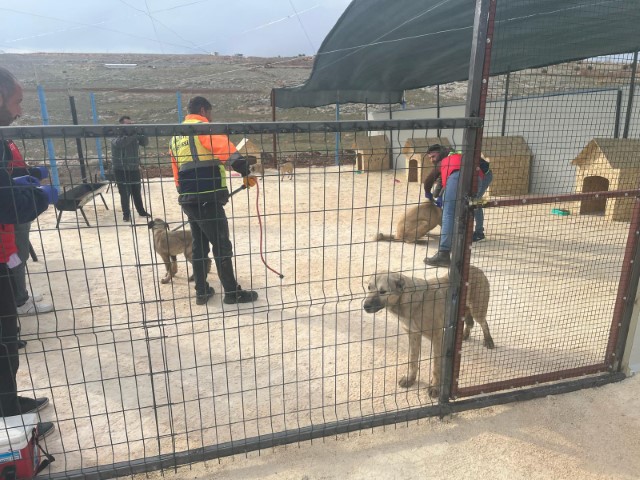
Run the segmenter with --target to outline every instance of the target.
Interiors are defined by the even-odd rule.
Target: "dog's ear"
[[[400,276],[399,275],[396,279],[396,288],[400,291],[404,291],[405,286],[405,282],[404,277]]]

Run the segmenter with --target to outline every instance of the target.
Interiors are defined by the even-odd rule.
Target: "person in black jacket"
[[[144,217],[150,217],[151,215],[147,213],[142,199],[141,188],[140,162],[139,147],[143,147],[148,145],[149,141],[147,135],[137,134],[121,135],[111,141],[112,151],[112,170],[119,192],[123,214],[123,220],[126,222],[130,221],[130,198],[132,198],[134,205],[139,216]],[[125,115],[119,118],[119,124],[132,124],[131,118]]]
[[[18,396],[16,378],[19,365],[18,342],[18,326],[16,305],[13,293],[15,289],[15,282],[10,268],[20,263],[13,232],[13,225],[32,221],[57,200],[57,191],[51,186],[40,187],[38,179],[31,176],[24,176],[13,179],[7,169],[0,167],[0,246],[0,311],[0,416],[5,417],[40,411],[50,402],[47,398],[31,398]],[[21,113],[22,88],[13,75],[4,68],[0,67],[0,126],[9,126]],[[37,425],[39,437],[46,435],[55,429],[52,422],[42,422]]]

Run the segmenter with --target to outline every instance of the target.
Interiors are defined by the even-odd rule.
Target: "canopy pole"
[[[390,130],[389,135],[389,147],[388,156],[389,168],[393,170],[395,169],[395,167],[393,159],[393,136]],[[392,104],[390,98],[388,103],[389,111],[389,119],[393,121]],[[385,134],[386,136],[386,131]]]
[[[504,102],[503,109],[501,136],[505,137],[506,128],[506,124],[508,104],[508,100],[510,80],[511,71],[509,66],[506,76],[505,85]]]
[[[48,155],[51,167],[51,178],[53,186],[59,191],[60,187],[59,175],[57,165],[53,140],[47,137],[46,142]],[[44,89],[39,83],[37,86],[37,90],[39,98],[43,125],[49,125],[49,118]]]
[[[614,138],[618,139],[620,135],[620,127],[621,115],[622,99],[623,93],[622,89],[618,89],[617,93],[616,104],[616,111],[614,129]]]
[[[105,172],[103,162],[103,156],[101,139],[96,137],[96,147],[98,158],[99,168],[100,172],[101,180],[105,180]],[[95,98],[95,95],[92,91],[90,94],[90,100],[92,112],[93,122],[96,126],[99,122]]]
[[[271,96],[272,118],[272,122],[276,122],[276,96],[275,89],[271,89]],[[277,134],[274,132],[272,136],[273,156],[274,161],[274,165],[277,169],[278,164],[277,155]]]
[[[436,85],[436,100],[437,116],[438,120],[441,116],[440,94],[440,93],[440,84]],[[439,128],[437,131],[437,136],[439,139],[441,135],[441,131]]]
[[[84,156],[83,151],[82,145],[82,141],[80,137],[76,137],[76,143],[81,173],[83,183],[88,183]],[[74,125],[79,125],[78,119],[74,96],[70,95],[69,98],[71,112],[72,116],[72,120]]]
[[[638,58],[638,53],[637,48],[634,54],[632,67],[631,78],[629,88],[629,94],[627,108],[626,112],[625,125],[624,129],[623,138],[628,138],[629,129],[630,125],[631,117],[633,107],[633,103],[635,91],[635,79],[637,70]]]
[[[176,93],[177,107],[178,119],[178,123],[182,123],[183,122],[182,109],[182,98],[181,93],[182,92],[178,91]]]
[[[340,133],[338,130],[335,134],[335,165],[338,166],[340,165],[339,148],[340,150]],[[340,121],[340,106],[339,102],[336,102],[336,122]]]

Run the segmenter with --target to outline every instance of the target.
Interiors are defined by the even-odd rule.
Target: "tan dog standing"
[[[161,281],[162,285],[168,283],[176,275],[178,267],[177,260],[177,255],[183,254],[188,261],[192,264],[192,234],[190,230],[170,231],[167,223],[160,219],[156,218],[148,223],[148,227],[152,230],[154,247],[156,252],[160,255],[164,262],[166,270],[166,275]],[[207,258],[207,274],[211,268],[211,260]],[[188,280],[193,282],[193,275],[191,275]]]
[[[448,276],[426,280],[405,276],[399,273],[380,272],[371,276],[368,283],[368,293],[363,305],[364,309],[367,313],[374,313],[384,308],[396,314],[405,332],[409,333],[409,362],[408,373],[400,379],[399,386],[406,388],[414,384],[416,380],[423,336],[431,341],[432,377],[428,390],[430,397],[438,397],[440,390],[440,380],[446,301],[449,287]],[[481,326],[484,336],[484,345],[489,349],[495,348],[486,320],[490,291],[489,282],[482,270],[474,266],[470,266],[466,303],[464,339],[468,339],[475,319]]]
[[[293,178],[294,170],[294,164],[291,162],[286,162],[282,164],[281,164],[279,168],[279,172],[281,179],[280,178],[281,182],[287,175],[290,180],[294,179]]]
[[[425,235],[430,231],[442,223],[442,209],[436,206],[433,202],[427,201],[414,206],[407,209],[404,215],[398,220],[395,234],[387,235],[379,232],[375,240],[380,241],[401,241],[409,243],[414,243]]]

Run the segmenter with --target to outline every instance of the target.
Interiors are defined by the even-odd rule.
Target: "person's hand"
[[[437,207],[442,208],[443,203],[442,198],[443,197],[439,197],[435,199],[435,202],[434,202]]]
[[[249,175],[243,178],[243,183],[246,188],[250,188],[258,184],[257,176],[256,178],[254,175]]]
[[[58,199],[58,192],[56,188],[54,186],[50,185],[45,185],[38,188],[47,194],[48,202],[51,206],[52,205],[56,203]]]
[[[20,186],[28,186],[39,187],[40,185],[40,181],[36,177],[30,176],[25,176],[17,177],[13,178],[13,180],[14,184]]]
[[[40,172],[40,180],[45,179],[49,177],[49,173],[48,169],[44,166],[38,166],[34,167],[30,167],[37,170]]]
[[[426,194],[425,192],[425,198],[432,202],[434,202],[434,198],[431,192],[427,192]]]

